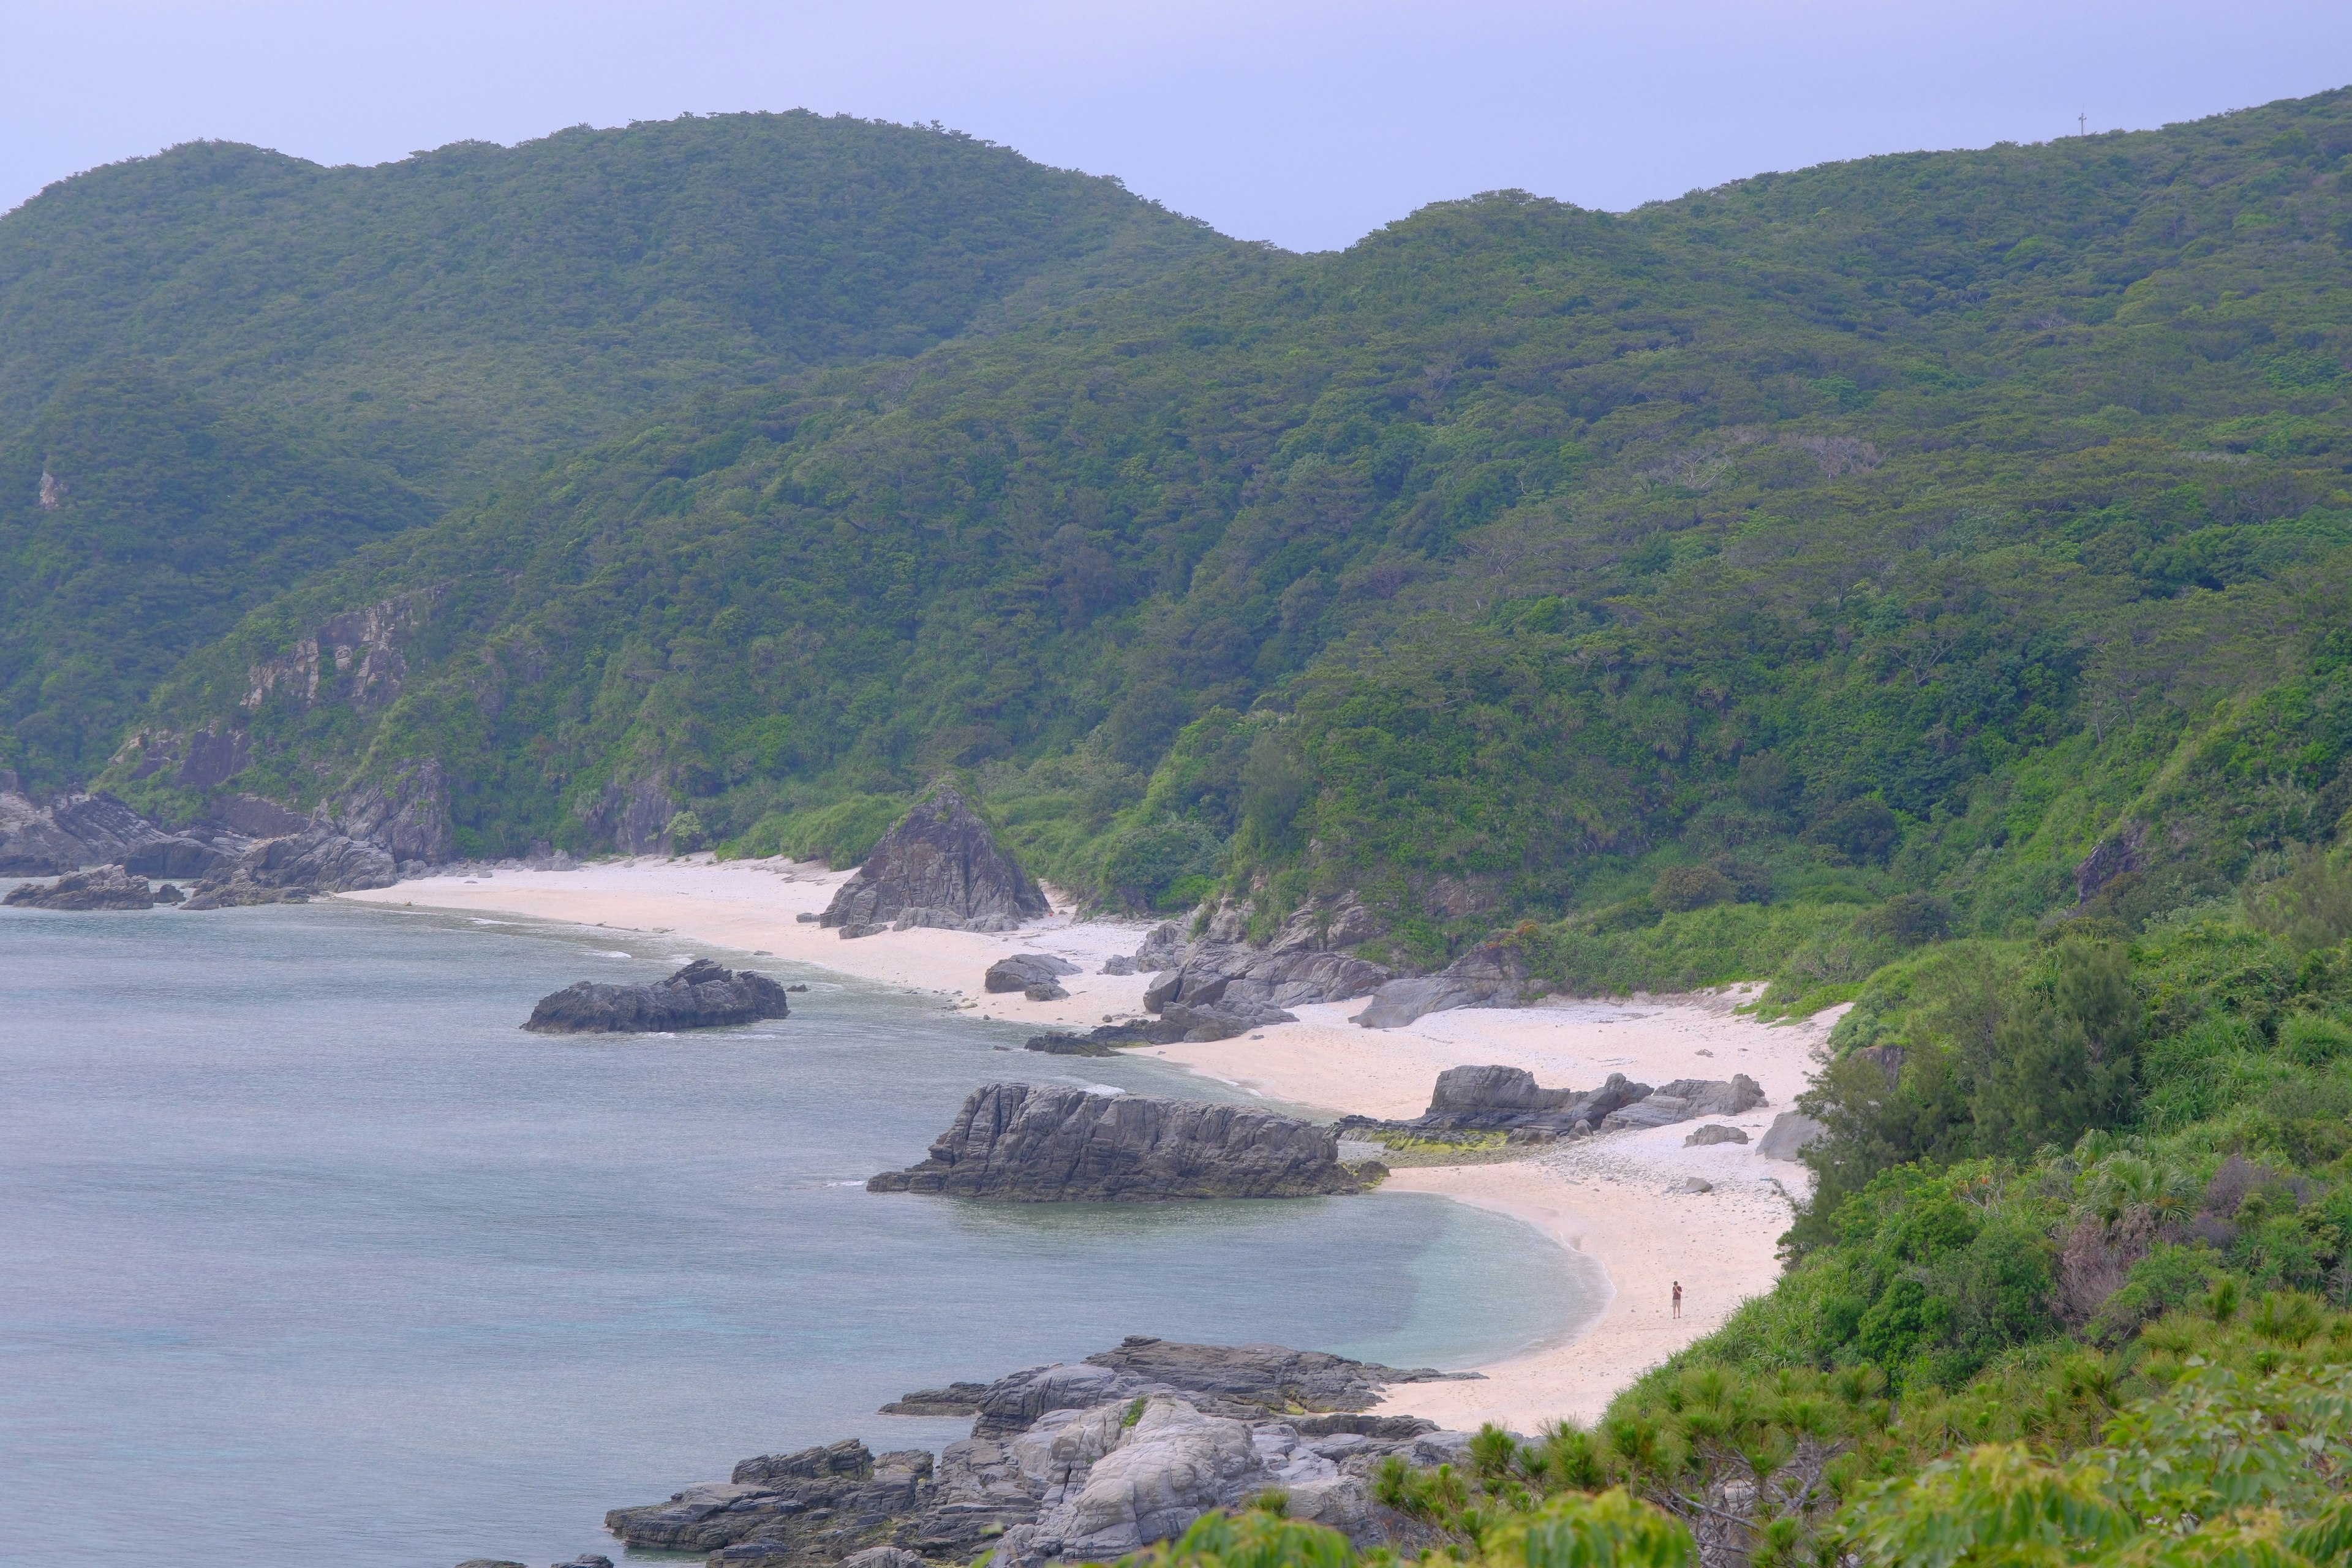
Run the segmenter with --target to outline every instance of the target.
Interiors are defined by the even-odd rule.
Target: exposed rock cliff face
[[[61,910],[151,910],[159,900],[146,878],[129,874],[119,864],[66,875],[52,884],[24,883],[10,890],[0,902],[5,906]]]
[[[1129,1201],[1231,1197],[1286,1197],[1361,1192],[1383,1173],[1339,1164],[1334,1133],[1301,1121],[1238,1107],[1132,1095],[1100,1095],[1072,1088],[1000,1083],[974,1089],[923,1164],[871,1178],[870,1191],[929,1193],[1019,1202]]]
[[[405,765],[387,782],[364,784],[352,790],[334,805],[331,814],[336,829],[347,837],[381,847],[398,863],[431,865],[450,859],[456,851],[448,818],[446,781],[438,760],[428,757]]]
[[[1385,982],[1373,993],[1370,1004],[1350,1020],[1365,1027],[1384,1028],[1402,1026],[1428,1013],[1466,1007],[1514,1007],[1525,1004],[1528,975],[1524,961],[1515,950],[1498,943],[1486,943],[1466,952],[1436,975],[1396,978]]]
[[[646,1033],[735,1025],[789,1016],[784,987],[761,973],[730,971],[709,960],[696,960],[658,983],[630,985],[581,982],[540,1000],[523,1028],[539,1033]]]
[[[1005,931],[1051,911],[1035,882],[997,845],[988,828],[950,785],[940,784],[880,839],[855,876],[840,887],[819,923],[839,929],[844,937],[863,936],[885,930],[931,927],[972,931]]]
[[[89,866],[121,863],[147,847],[174,838],[109,795],[71,794],[41,804],[15,789],[0,789],[0,876],[43,876],[75,871]]]
[[[1420,1527],[1373,1500],[1372,1476],[1391,1455],[1418,1468],[1464,1462],[1469,1438],[1415,1418],[1296,1412],[1361,1410],[1389,1384],[1446,1376],[1425,1369],[1408,1372],[1269,1345],[1226,1347],[1173,1344],[1139,1336],[1086,1363],[1032,1368],[986,1385],[956,1384],[959,1406],[980,1411],[971,1436],[950,1445],[935,1466],[923,1451],[876,1456],[856,1441],[743,1461],[728,1480],[688,1487],[662,1504],[612,1510],[606,1526],[631,1546],[706,1552],[719,1568],[916,1568],[920,1561],[966,1562],[992,1542],[1005,1568],[1034,1568],[1047,1561],[1108,1560],[1180,1533],[1202,1513],[1276,1486],[1290,1493],[1290,1514],[1343,1530],[1361,1547],[1431,1545]],[[893,1409],[926,1402],[928,1394],[909,1394]]]

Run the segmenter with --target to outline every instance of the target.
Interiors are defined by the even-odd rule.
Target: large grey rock
[[[1742,1130],[1721,1124],[1710,1124],[1696,1129],[1684,1139],[1684,1147],[1713,1146],[1728,1143],[1745,1144],[1749,1142],[1748,1135]]]
[[[231,862],[217,866],[194,890],[184,909],[196,910],[305,900],[312,895],[391,886],[397,879],[395,863],[388,851],[314,824],[299,832],[255,843]]]
[[[1148,1336],[1129,1336],[1119,1347],[1087,1357],[1088,1363],[1152,1384],[1176,1388],[1221,1414],[1239,1414],[1231,1405],[1255,1405],[1265,1413],[1301,1409],[1320,1412],[1363,1412],[1378,1403],[1389,1384],[1476,1379],[1477,1373],[1447,1373],[1431,1368],[1400,1369],[1322,1352],[1262,1343],[1225,1346],[1171,1342]]]
[[[1391,976],[1387,969],[1345,954],[1307,949],[1262,950],[1238,943],[1202,942],[1187,947],[1175,969],[1159,974],[1145,992],[1144,1007],[1183,1027],[1183,1038],[1199,1041],[1230,1038],[1251,1029],[1296,1020],[1286,1008],[1363,995]]]
[[[992,964],[984,973],[983,989],[991,994],[1021,992],[1034,986],[1053,986],[1060,976],[1080,973],[1079,966],[1052,955],[1038,953],[1024,953],[1009,956]]]
[[[25,883],[11,889],[0,902],[5,906],[61,910],[107,910],[152,909],[158,899],[146,878],[130,875],[121,865],[111,865],[68,874],[50,884]]]
[[[1044,917],[1051,908],[1034,882],[1004,850],[951,785],[941,783],[881,837],[856,875],[839,888],[819,921],[850,938],[888,929],[931,927],[988,931],[1015,929],[1024,920]]]
[[[1430,1109],[1420,1117],[1397,1122],[1358,1117],[1343,1118],[1336,1126],[1342,1133],[1360,1129],[1391,1130],[1415,1135],[1501,1131],[1538,1140],[1593,1131],[1612,1114],[1650,1096],[1651,1088],[1613,1072],[1597,1089],[1542,1089],[1526,1069],[1491,1065],[1465,1065],[1444,1070],[1435,1081]]]
[[[1759,1156],[1792,1162],[1799,1158],[1803,1149],[1824,1134],[1827,1130],[1822,1123],[1795,1110],[1788,1110],[1779,1114],[1757,1145],[1756,1152]]]
[[[1339,1163],[1333,1131],[1296,1119],[1234,1106],[1131,1095],[1101,1095],[1073,1088],[999,1082],[972,1091],[926,1161],[909,1170],[878,1174],[867,1183],[870,1191],[929,1193],[1019,1202],[1133,1201],[1224,1197],[1284,1197],[1361,1192],[1378,1176]]]
[[[789,1016],[788,1001],[783,987],[767,976],[748,971],[732,972],[709,960],[696,960],[660,982],[635,985],[581,982],[541,999],[523,1028],[539,1033],[640,1033],[730,1026]]]
[[[1601,1131],[1640,1131],[1704,1116],[1730,1116],[1741,1114],[1766,1102],[1759,1086],[1747,1075],[1736,1075],[1731,1081],[1681,1079],[1661,1086],[1641,1100],[1611,1113],[1600,1124]]]
[[[1499,943],[1488,943],[1470,950],[1436,975],[1390,979],[1372,993],[1370,1003],[1350,1020],[1368,1028],[1401,1027],[1429,1013],[1467,1007],[1514,1007],[1525,1005],[1529,977],[1523,959],[1516,950]]]

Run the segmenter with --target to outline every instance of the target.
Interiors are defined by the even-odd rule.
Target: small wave
[[[629,953],[625,952],[611,950],[593,950],[593,955],[616,959],[628,959],[633,956]]]
[[[501,926],[508,925],[513,922],[496,920],[480,918],[469,918],[469,923],[480,926]]]
[[[1102,1084],[1089,1084],[1086,1086],[1087,1092],[1113,1096],[1124,1095],[1128,1092],[1123,1087]]]

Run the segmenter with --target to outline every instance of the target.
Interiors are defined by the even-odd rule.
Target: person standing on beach
[[[1673,1282],[1672,1290],[1672,1314],[1675,1319],[1680,1319],[1683,1296],[1683,1289],[1678,1280]]]

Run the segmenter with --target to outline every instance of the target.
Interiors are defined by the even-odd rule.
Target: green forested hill
[[[92,774],[158,673],[308,572],[579,446],[646,421],[706,386],[748,384],[814,365],[901,357],[1225,243],[1099,179],[1052,170],[960,135],[803,113],[685,119],[607,132],[577,129],[515,148],[461,143],[375,168],[327,168],[245,146],[195,143],[62,182],[0,220],[0,732],[14,731],[14,764],[52,786]]]
[[[2345,787],[2339,699],[2311,662],[2352,537],[2344,407],[2352,100],[2339,94],[2161,132],[1867,162],[1756,180],[1616,217],[1506,193],[1430,208],[1333,256],[1226,249],[882,373],[823,373],[707,402],[310,584],[187,668],[156,710],[159,749],[199,724],[248,723],[259,742],[248,784],[303,797],[431,756],[448,773],[465,844],[609,843],[618,798],[659,798],[712,841],[813,844],[943,766],[965,767],[1049,873],[1118,902],[1181,906],[1218,881],[1273,920],[1313,894],[1353,887],[1389,917],[1393,952],[1427,962],[1511,919],[1560,920],[1545,962],[1588,984],[1690,982],[1807,951],[1818,985],[1851,985],[1892,948],[1845,931],[1853,911],[1908,889],[1950,900],[1962,926],[2009,931],[2074,896],[2073,865],[2152,791],[2179,797],[2151,900],[2231,886],[2254,853],[2332,833]],[[251,672],[332,612],[429,586],[397,703],[239,707]],[[2183,757],[2225,735],[2242,755],[2214,794]]]

